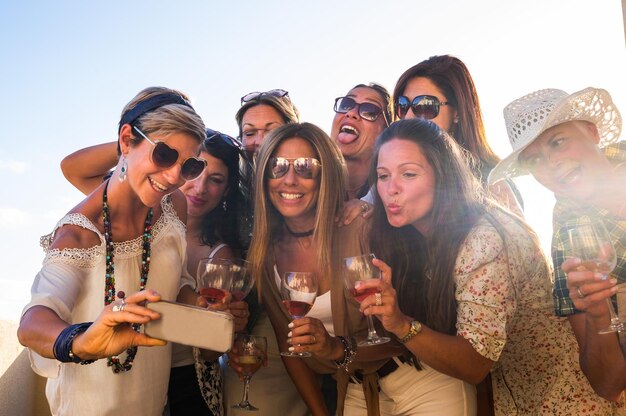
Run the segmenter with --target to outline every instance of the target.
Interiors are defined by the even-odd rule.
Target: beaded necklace
[[[107,191],[109,182],[107,181],[103,194],[103,213],[104,233],[106,249],[105,293],[104,300],[105,306],[115,301],[114,251],[112,236],[112,229],[108,204]],[[143,243],[142,258],[140,278],[140,286],[139,290],[144,290],[147,282],[150,262],[150,245],[153,213],[153,209],[150,208],[146,217],[142,239]],[[132,364],[137,352],[137,346],[126,349],[127,356],[122,364],[118,356],[109,357],[107,363],[114,373],[126,372],[132,368]],[[132,328],[139,333],[140,324],[133,324]]]

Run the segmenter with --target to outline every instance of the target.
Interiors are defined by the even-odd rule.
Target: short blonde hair
[[[174,133],[183,133],[195,138],[198,142],[202,142],[206,136],[206,128],[201,118],[189,104],[175,104],[167,104],[139,115],[132,123],[134,125],[146,134],[155,133],[162,135],[166,135]],[[139,104],[157,96],[167,94],[177,95],[188,103],[189,99],[185,94],[176,90],[162,87],[148,87],[137,94],[124,108],[121,115],[121,120],[123,120],[125,115]]]

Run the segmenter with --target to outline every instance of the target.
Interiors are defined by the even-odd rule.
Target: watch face
[[[422,326],[420,322],[415,320],[414,319],[411,323],[409,331],[401,340],[400,338],[400,342],[405,343],[421,332]]]
[[[414,329],[416,333],[416,334],[420,332],[421,332],[422,328],[422,324],[418,321],[414,320],[411,325],[412,329]]]

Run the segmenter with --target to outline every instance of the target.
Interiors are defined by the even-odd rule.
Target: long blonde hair
[[[335,218],[342,208],[345,195],[347,171],[344,159],[336,144],[318,127],[310,123],[287,124],[273,130],[265,139],[259,150],[255,163],[254,221],[252,239],[248,253],[251,270],[258,282],[272,259],[268,257],[268,246],[276,241],[280,230],[284,223],[284,218],[273,206],[268,196],[267,187],[267,164],[279,145],[287,139],[300,138],[309,142],[313,147],[321,164],[320,183],[316,208],[314,232],[313,237],[317,245],[317,259],[324,273],[331,273],[332,260],[332,243],[335,230]]]

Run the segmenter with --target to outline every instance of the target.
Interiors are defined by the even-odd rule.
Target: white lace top
[[[165,406],[171,358],[171,346],[164,347],[139,347],[132,369],[127,373],[114,374],[107,365],[107,360],[101,360],[89,365],[77,365],[44,358],[30,350],[31,364],[36,373],[48,378],[46,393],[53,415],[106,415],[121,414],[161,415]],[[23,312],[34,306],[39,305],[48,307],[69,323],[77,323],[95,320],[104,306],[105,238],[84,215],[74,213],[66,216],[58,222],[53,232],[40,240],[46,254],[42,268],[35,278],[31,291],[32,299]],[[195,287],[193,279],[186,271],[186,252],[185,227],[178,217],[169,198],[165,197],[161,202],[163,213],[155,222],[152,231],[150,270],[146,287],[158,291],[164,300],[175,300],[180,288],[186,284]],[[116,291],[122,290],[129,294],[138,291],[143,240],[139,237],[133,240],[114,244]],[[88,249],[49,249],[55,230],[66,224],[77,225],[92,231],[100,237],[101,243]]]

